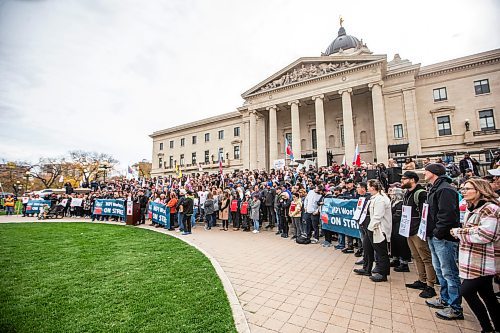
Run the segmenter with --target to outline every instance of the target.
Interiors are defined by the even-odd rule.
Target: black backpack
[[[311,242],[312,241],[308,238],[302,235],[299,235],[296,239],[296,243],[299,244],[310,244]]]

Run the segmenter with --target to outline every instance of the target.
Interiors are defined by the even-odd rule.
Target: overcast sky
[[[319,56],[337,35],[339,15],[343,16],[347,33],[362,39],[375,54],[387,54],[390,61],[395,52],[415,63],[430,64],[493,49],[500,47],[500,0],[442,1],[378,1],[315,1],[263,0],[241,1],[147,0],[0,0],[0,158],[11,160],[36,160],[41,156],[59,156],[70,150],[79,149],[108,153],[120,160],[122,168],[142,159],[151,159],[152,143],[148,135],[157,130],[235,110],[243,104],[240,94],[302,56]]]

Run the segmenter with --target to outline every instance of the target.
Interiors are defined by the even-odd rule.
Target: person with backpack
[[[205,230],[211,230],[211,229],[214,224],[215,216],[214,201],[212,192],[208,192],[208,193],[205,199],[203,206],[204,215],[206,220],[206,225]]]
[[[281,237],[286,238],[288,238],[288,215],[290,204],[290,197],[288,193],[289,192],[283,191],[280,195],[279,199],[278,200],[278,208],[279,220],[280,224],[279,228],[281,231]]]
[[[230,212],[231,218],[233,225],[233,230],[236,231],[240,229],[240,207],[241,201],[239,196],[236,192],[235,194],[231,196],[230,208]]]
[[[419,296],[423,298],[430,298],[436,296],[434,286],[436,282],[436,274],[432,262],[432,258],[428,243],[419,238],[417,235],[421,220],[423,206],[427,198],[427,193],[422,185],[418,184],[419,177],[414,171],[406,171],[401,178],[401,188],[406,190],[403,200],[403,205],[411,207],[411,219],[409,235],[407,239],[411,254],[414,259],[419,279],[412,283],[406,284],[406,287],[421,290]]]
[[[249,219],[251,200],[251,196],[250,191],[247,190],[243,199],[241,202],[240,207],[240,213],[242,225],[242,230],[247,232],[250,231],[250,226]]]

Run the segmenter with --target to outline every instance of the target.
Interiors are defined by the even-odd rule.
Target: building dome
[[[355,49],[359,48],[363,45],[357,38],[353,36],[347,35],[344,27],[340,27],[337,38],[330,44],[323,55],[326,56],[331,55],[335,53],[338,53],[340,49],[345,50],[355,48]]]

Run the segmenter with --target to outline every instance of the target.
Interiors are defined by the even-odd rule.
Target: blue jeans
[[[191,218],[191,226],[194,227],[196,223],[196,218],[198,210],[199,209],[195,208],[193,210],[193,214]]]
[[[260,231],[259,230],[259,221],[258,219],[254,219],[253,222],[254,226],[254,230]]]
[[[184,231],[184,223],[183,225],[184,214],[180,212],[178,212],[178,218],[179,230]]]
[[[427,238],[432,257],[432,263],[436,273],[436,275],[440,284],[440,294],[441,300],[452,308],[453,310],[462,312],[460,289],[461,282],[459,276],[459,271],[457,265],[457,260],[458,242],[454,242],[446,240],[440,240],[435,237]]]
[[[338,236],[338,245],[344,248],[345,246],[345,234],[343,234],[339,233]]]

